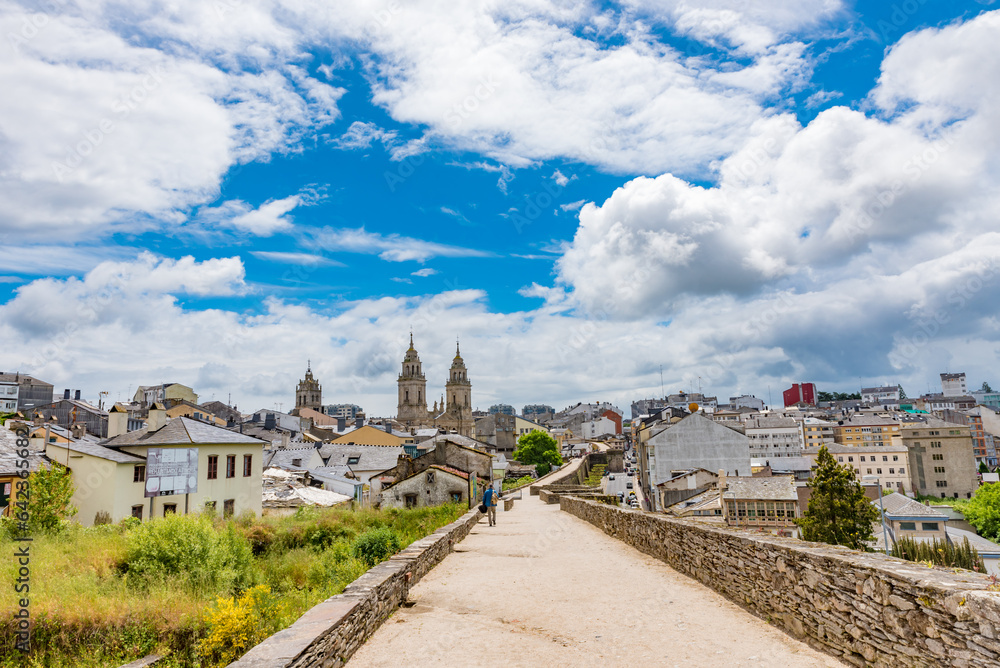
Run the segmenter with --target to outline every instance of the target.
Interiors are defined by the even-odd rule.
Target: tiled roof
[[[883,496],[881,501],[887,516],[917,516],[938,519],[942,521],[947,520],[947,515],[906,496],[894,491],[893,493]],[[877,500],[872,503],[878,505]]]
[[[308,469],[305,465],[316,451],[314,447],[306,447],[302,448],[284,448],[273,451],[267,461],[267,466],[290,469]],[[294,460],[301,460],[301,465],[294,464]]]
[[[114,448],[130,445],[177,445],[200,444],[262,444],[262,440],[253,437],[185,417],[177,417],[168,421],[166,425],[152,433],[142,430],[129,432],[104,441],[103,445]]]
[[[0,474],[15,474],[24,469],[16,463],[24,458],[17,456],[17,435],[5,426],[0,426]],[[48,461],[42,452],[30,452],[28,459],[28,470],[32,472],[37,470],[44,463]]]
[[[379,446],[330,444],[320,449],[322,457],[324,450],[328,452],[326,466],[348,465],[354,471],[384,471],[393,467],[397,464],[399,455],[405,452],[403,446]],[[357,464],[348,464],[350,457],[360,457]]]
[[[791,476],[773,476],[769,477],[726,477],[726,488],[723,494],[723,498],[728,499],[762,500],[776,500],[797,501],[797,495],[794,480]]]

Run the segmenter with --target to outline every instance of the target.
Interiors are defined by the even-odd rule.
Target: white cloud
[[[347,252],[378,255],[383,260],[394,262],[415,261],[424,262],[435,257],[490,257],[488,252],[436,243],[394,234],[384,235],[368,232],[364,228],[354,229],[341,229],[325,228],[315,234],[315,243],[319,247],[330,252]]]
[[[375,123],[356,121],[334,142],[339,147],[345,149],[362,149],[370,147],[373,142],[378,141],[388,145],[394,144],[397,136],[396,132],[384,130]]]
[[[421,277],[427,277],[438,274],[439,272],[432,268],[426,267],[413,272],[412,271],[411,275]]]
[[[321,255],[293,252],[265,251],[251,251],[251,255],[263,260],[277,263],[303,265],[310,266],[343,267],[348,266],[343,263]]]
[[[560,209],[563,211],[575,211],[580,209],[588,200],[579,200],[576,201],[560,205]]]

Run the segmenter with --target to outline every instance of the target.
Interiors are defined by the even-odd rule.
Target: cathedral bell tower
[[[428,419],[426,388],[426,380],[422,371],[420,359],[413,343],[413,336],[411,331],[410,338],[410,346],[405,355],[402,364],[402,369],[397,381],[398,395],[397,420],[407,427],[412,427],[424,424]]]
[[[449,421],[453,422],[458,433],[466,436],[471,435],[471,429],[473,422],[472,416],[471,383],[468,377],[468,372],[459,349],[458,343],[456,343],[456,354],[453,360],[446,385],[446,397],[447,407],[446,411]]]
[[[321,385],[314,377],[311,371],[311,361],[307,363],[307,371],[304,379],[299,381],[296,390],[296,409],[309,408],[322,412],[322,396]]]

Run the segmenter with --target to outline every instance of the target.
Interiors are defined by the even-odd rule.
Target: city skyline
[[[458,336],[474,386],[474,406],[630,401],[663,394],[680,391],[765,397],[799,381],[833,392],[896,381],[915,396],[946,371],[966,371],[971,388],[997,378],[997,150],[1000,15],[987,0],[903,6],[814,0],[757,10],[734,0],[690,4],[632,1],[578,6],[549,2],[454,8],[429,2],[319,4],[177,3],[172,12],[121,18],[112,2],[36,13],[9,2],[1,6],[0,82],[15,94],[0,102],[0,244],[0,371],[27,373],[94,398],[103,390],[113,399],[142,383],[179,382],[248,410],[292,402],[308,358],[329,403],[357,403],[374,415],[394,414],[396,379],[412,328],[428,379],[441,386]]]

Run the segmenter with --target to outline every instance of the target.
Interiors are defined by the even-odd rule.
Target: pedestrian
[[[496,492],[493,487],[489,487],[484,494],[483,500],[483,504],[487,509],[486,513],[488,518],[489,526],[495,526],[496,522],[496,513],[497,499]]]

